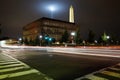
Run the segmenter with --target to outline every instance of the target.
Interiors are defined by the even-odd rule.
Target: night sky
[[[86,39],[88,35],[88,31],[91,30],[96,34],[96,36],[100,35],[105,31],[108,35],[118,37],[120,38],[119,33],[120,35],[120,0],[0,0],[0,21],[2,32],[1,37],[7,37],[18,38],[22,36],[22,27],[33,21],[38,19],[42,17],[51,17],[51,11],[47,9],[48,6],[53,5],[54,5],[56,9],[53,13],[53,18],[65,21],[69,21],[68,18],[69,6],[72,4],[74,6],[75,12],[75,23],[79,25],[81,30],[81,37],[84,39]]]

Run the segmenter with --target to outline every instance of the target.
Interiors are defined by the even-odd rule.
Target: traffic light
[[[49,42],[53,41],[52,40],[52,38],[49,38]]]
[[[46,36],[45,39],[46,40],[48,40],[50,38]]]

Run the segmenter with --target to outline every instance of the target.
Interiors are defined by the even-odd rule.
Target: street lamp
[[[75,32],[71,32],[71,35],[74,36],[75,36]]]
[[[72,44],[76,43],[74,41],[76,33],[75,32],[71,32],[72,40]]]
[[[105,37],[108,39],[110,39],[110,36]]]
[[[97,45],[98,41],[97,40],[94,41]]]
[[[44,36],[40,35],[39,37],[40,39],[40,47],[41,45],[42,37]]]
[[[22,38],[17,39],[19,40],[19,44],[23,43],[22,42]]]
[[[42,39],[42,35],[40,35],[39,38]]]
[[[19,38],[19,41],[23,40],[21,39],[23,38]]]

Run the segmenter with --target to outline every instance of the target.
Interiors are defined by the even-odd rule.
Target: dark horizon
[[[119,40],[120,38],[119,36],[120,32],[120,22],[119,24],[120,18],[120,7],[119,3],[120,1],[116,0],[99,0],[101,1],[92,0],[88,1],[88,0],[68,0],[50,0],[52,1],[46,0],[17,0],[19,1],[13,0],[1,0],[0,3],[0,21],[2,32],[1,37],[7,37],[18,38],[22,36],[22,27],[42,17],[46,17],[51,18],[51,13],[48,9],[47,11],[47,6],[52,5],[56,6],[56,8],[57,8],[55,12],[53,12],[53,18],[56,19],[66,21],[68,21],[69,6],[72,4],[74,8],[75,12],[75,23],[79,25],[81,30],[81,36],[83,39],[87,39],[89,29],[90,31],[91,29],[95,33],[97,37],[103,33],[104,32],[106,32],[107,35],[117,37]]]

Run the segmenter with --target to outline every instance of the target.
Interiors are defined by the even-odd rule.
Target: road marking
[[[26,64],[20,61],[15,58],[12,57],[12,56],[5,54],[2,53],[3,55],[11,59],[11,60],[15,60],[14,61],[19,63],[23,65],[24,65],[24,66],[29,68],[30,67]]]
[[[120,66],[120,63],[117,65]]]
[[[116,65],[106,68],[100,70],[102,70],[97,71],[90,74],[84,76],[76,79],[74,80],[86,80],[87,79],[89,80],[90,79],[90,80],[111,80],[111,78],[116,78],[116,79],[114,79],[114,80],[120,80],[120,73],[119,72],[120,71],[120,67],[118,67],[116,68],[116,67],[114,67],[114,66],[117,66],[120,65],[120,63]],[[111,70],[109,70],[110,68]],[[112,70],[114,70],[113,72]],[[100,75],[100,74],[102,74]],[[112,77],[110,78],[110,77]],[[99,74],[99,75],[98,75]],[[102,76],[101,76],[102,75]],[[104,76],[103,75],[104,75]],[[112,80],[113,80],[113,79]]]
[[[19,66],[25,66],[21,64],[9,64],[11,65],[6,65],[0,66],[0,70],[2,68],[6,68]]]
[[[3,65],[15,64],[20,64],[17,62],[6,62],[4,63],[0,63],[0,66]]]
[[[36,73],[40,75],[38,71],[34,69],[30,69],[32,70],[18,72],[14,73],[6,74],[0,75],[0,79],[10,78],[15,77],[22,76],[34,73]]]
[[[91,76],[87,77],[87,79],[96,80],[110,80],[102,77],[100,77],[93,75],[89,75]]]
[[[112,67],[108,68],[114,70],[116,71],[119,71],[120,69]]]
[[[76,80],[87,80],[85,79],[94,80],[109,80],[109,79],[102,77],[96,76],[93,74],[89,74],[91,75],[86,75],[86,76],[75,79]]]
[[[13,60],[12,60],[6,61],[8,60],[4,61],[6,60],[1,60],[0,63],[12,62],[16,62]]]
[[[115,77],[120,78],[120,74],[118,73],[113,72],[109,71],[104,71],[100,72],[100,73],[104,74]]]
[[[6,72],[18,70],[22,69],[26,69],[24,66],[20,67],[22,66],[18,67],[14,67],[16,68],[12,67],[14,68],[2,69],[0,71],[1,73]]]
[[[31,67],[24,63],[10,56],[5,53],[3,54],[4,53],[0,53],[0,80],[6,79],[10,79],[11,80],[11,78],[16,77],[23,78],[27,76],[29,76],[29,79],[33,78],[32,75],[36,75],[36,77],[41,79],[42,78],[46,80],[52,80],[54,79],[50,78],[44,74],[43,74],[37,70],[36,69],[32,69]],[[9,58],[9,62],[8,60]],[[36,79],[35,77],[34,79]]]

